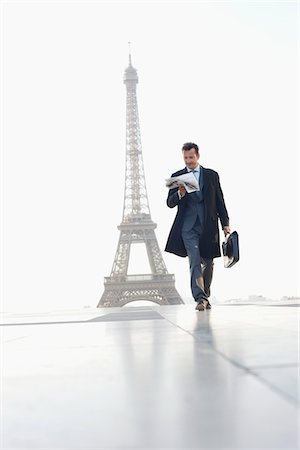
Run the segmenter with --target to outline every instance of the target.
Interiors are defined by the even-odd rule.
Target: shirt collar
[[[200,165],[198,164],[194,169],[190,169],[187,167],[186,167],[188,172],[194,172],[192,171],[196,172],[199,172],[200,170]]]

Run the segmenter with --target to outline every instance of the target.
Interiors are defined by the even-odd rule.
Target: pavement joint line
[[[169,323],[185,332],[191,336],[197,341],[201,343],[211,347],[211,348],[215,353],[234,366],[242,370],[247,374],[251,375],[275,393],[279,395],[298,409],[299,405],[297,401],[291,396],[275,386],[267,381],[256,373],[252,371],[253,369],[245,366],[230,358],[225,354],[219,350],[213,345],[209,342],[204,342],[199,339],[194,333],[190,331],[185,329],[168,318],[164,317]]]

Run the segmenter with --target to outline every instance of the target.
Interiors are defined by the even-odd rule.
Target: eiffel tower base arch
[[[133,302],[139,300],[146,300],[151,301],[159,305],[175,305],[184,303],[175,287],[174,275],[170,274],[165,274],[163,275],[130,275],[118,280],[117,277],[105,277],[105,289],[97,307],[120,307],[130,302]]]

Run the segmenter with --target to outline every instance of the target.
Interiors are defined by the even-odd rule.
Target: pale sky
[[[2,246],[2,311],[33,311],[95,307],[102,294],[104,277],[110,275],[119,237],[118,227],[122,220],[125,168],[125,123],[126,91],[123,82],[124,71],[128,64],[128,41],[132,42],[132,62],[140,77],[137,92],[145,173],[152,220],[157,223],[156,235],[168,270],[175,275],[177,289],[183,298],[190,298],[188,260],[164,252],[165,244],[176,210],[167,208],[165,180],[171,173],[184,167],[181,152],[183,142],[192,141],[199,145],[202,165],[216,170],[219,174],[233,230],[237,230],[240,237],[241,261],[230,269],[224,269],[222,258],[216,258],[212,294],[219,302],[255,294],[277,299],[285,295],[300,295],[297,283],[297,256],[299,252],[297,173],[297,72],[298,2],[226,2],[188,2],[14,1],[1,1],[1,76]],[[140,256],[131,261],[131,271],[141,270],[145,259]]]

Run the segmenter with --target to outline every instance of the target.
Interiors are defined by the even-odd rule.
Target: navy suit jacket
[[[229,218],[220,184],[218,172],[202,167],[203,173],[203,188],[204,210],[204,228],[199,243],[200,255],[205,258],[209,259],[221,256],[218,220],[221,222],[222,228],[229,225]],[[177,206],[177,213],[169,234],[166,246],[165,251],[184,257],[188,255],[187,254],[181,234],[183,222],[185,214],[186,203],[188,200],[188,193],[180,199],[178,195],[178,188],[174,188],[169,190],[167,201],[167,205],[171,208]],[[181,175],[187,173],[187,169],[185,168],[172,174],[172,177]]]

